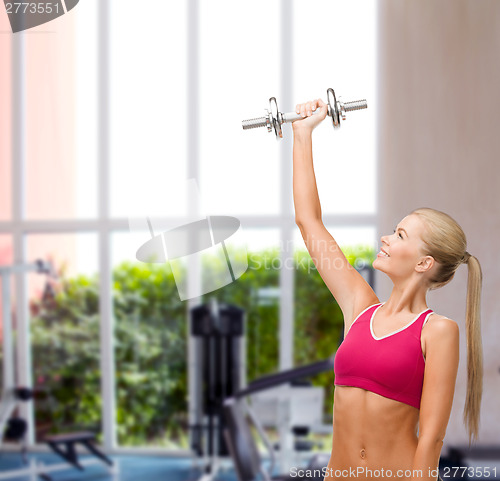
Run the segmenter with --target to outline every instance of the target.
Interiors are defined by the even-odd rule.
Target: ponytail
[[[473,438],[477,441],[479,428],[480,408],[483,385],[483,355],[480,320],[480,306],[482,283],[482,274],[479,260],[467,252],[467,242],[466,237],[462,229],[455,220],[443,212],[428,208],[418,208],[411,213],[420,217],[426,223],[426,229],[422,237],[424,244],[423,254],[432,256],[439,264],[439,268],[430,281],[430,290],[439,288],[449,283],[462,263],[468,265],[468,271],[466,310],[465,322],[467,353],[467,390],[463,416],[463,420],[468,434],[470,447]]]
[[[482,273],[480,264],[477,258],[466,253],[463,262],[468,265],[467,295],[466,306],[466,322],[467,366],[467,390],[463,418],[465,424],[469,435],[469,448],[473,437],[477,440],[479,428],[480,409],[483,386],[483,353],[481,337],[480,312],[480,302],[482,283]]]

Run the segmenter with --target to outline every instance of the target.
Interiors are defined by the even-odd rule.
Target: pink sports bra
[[[373,331],[373,318],[375,313],[385,303],[380,303],[369,307],[359,314],[352,324],[344,340],[338,349],[334,361],[335,385],[353,386],[361,388],[415,407],[419,410],[423,384],[425,361],[421,347],[421,330],[433,312],[430,308],[422,312],[411,322],[399,330],[380,338],[376,337]]]

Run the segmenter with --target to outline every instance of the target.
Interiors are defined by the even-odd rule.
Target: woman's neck
[[[408,284],[403,286],[395,284],[389,298],[384,304],[384,310],[389,314],[396,314],[404,312],[418,313],[421,312],[427,308],[426,295],[428,289],[420,285],[414,285]]]

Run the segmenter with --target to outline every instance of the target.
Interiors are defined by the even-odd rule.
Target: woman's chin
[[[378,270],[382,272],[386,272],[385,271],[382,266],[382,268],[381,269],[381,264],[382,264],[378,258],[376,258],[372,263],[372,265],[373,269]]]

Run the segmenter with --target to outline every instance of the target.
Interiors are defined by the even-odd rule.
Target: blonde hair
[[[432,256],[439,266],[434,277],[431,281],[430,288],[432,290],[439,288],[449,283],[453,278],[456,271],[461,264],[466,263],[468,267],[467,293],[465,322],[466,326],[467,361],[467,390],[463,418],[469,437],[469,447],[473,436],[477,441],[479,426],[480,408],[483,386],[483,354],[481,336],[480,313],[480,305],[482,282],[482,271],[478,259],[467,252],[467,242],[463,230],[453,218],[443,212],[429,208],[419,208],[410,213],[422,218],[426,227],[423,237],[424,247],[424,255]]]

